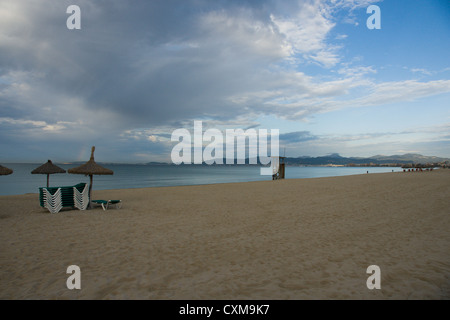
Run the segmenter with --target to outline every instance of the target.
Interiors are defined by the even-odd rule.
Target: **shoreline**
[[[119,188],[103,189],[99,189],[100,191],[117,190],[139,189],[156,188],[180,187],[199,186],[216,185],[238,183],[261,182],[272,181],[268,176],[266,180],[251,180],[247,181],[225,182],[208,183],[190,184],[160,186],[137,187],[133,188]],[[295,178],[287,178],[284,180],[297,180],[310,179],[331,178],[349,176],[365,175],[368,173],[353,173],[355,174],[350,174],[331,176],[317,177]],[[22,195],[33,194],[38,195],[38,192],[26,192],[28,193],[18,194],[0,195],[0,197],[11,196],[18,196]],[[395,171],[393,172],[389,171],[387,172],[373,172],[368,174],[378,174],[401,173],[405,173],[402,171]],[[319,168],[340,168],[342,167],[326,166],[313,166]],[[356,167],[359,169],[371,168],[369,167]],[[386,168],[398,168],[396,167],[383,167]],[[95,188],[95,177],[94,179],[94,190]],[[354,167],[347,167],[350,168],[356,168]],[[63,184],[65,185],[71,185],[70,184]],[[297,165],[292,167],[298,167]],[[58,187],[56,186],[50,186],[53,187]],[[372,168],[377,168],[376,166]]]
[[[449,214],[450,171],[438,170],[424,173],[366,174],[332,177],[259,181],[203,185],[101,190],[93,190],[94,199],[122,199],[122,209],[65,210],[53,215],[39,206],[37,194],[0,196],[0,246],[1,250],[0,299],[150,299],[154,300],[253,299],[293,300],[306,299],[450,299],[450,218]],[[70,265],[78,265],[82,271],[81,290],[68,290],[66,269]],[[369,290],[365,284],[369,275],[365,272],[369,265],[378,265],[381,270],[381,290]]]

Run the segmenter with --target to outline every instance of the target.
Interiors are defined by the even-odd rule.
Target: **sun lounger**
[[[86,210],[88,206],[89,202],[88,185],[86,184],[82,192],[81,192],[76,188],[78,187],[73,187],[74,197],[74,206],[80,210]]]
[[[61,192],[61,188],[58,188],[56,192],[52,194],[46,189],[43,190],[44,196],[44,207],[48,209],[50,212],[54,214],[59,212],[62,208],[63,207],[62,203]]]
[[[115,205],[118,210],[119,208],[120,210],[122,201],[120,200],[92,200],[92,203],[95,203],[102,206],[103,210],[107,210],[111,205]]]
[[[50,187],[39,187],[39,199],[41,207],[45,207],[46,195],[44,190],[47,190],[53,196],[60,188],[61,195],[62,207],[66,208],[69,207],[75,208],[74,193],[74,186],[81,194],[85,188],[87,183],[79,183],[78,185],[72,186]]]

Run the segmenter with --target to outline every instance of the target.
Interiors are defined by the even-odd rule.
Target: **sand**
[[[123,199],[123,209],[65,210],[55,215],[40,207],[37,194],[0,197],[0,299],[250,299],[294,300],[301,299],[450,299],[450,169],[430,172],[369,174],[343,177],[255,182],[196,186],[96,191],[94,186],[94,199]],[[66,268],[71,265],[79,265],[81,272],[81,290],[68,290]],[[369,290],[365,282],[369,276],[366,272],[369,265],[379,265],[381,273],[381,289]]]

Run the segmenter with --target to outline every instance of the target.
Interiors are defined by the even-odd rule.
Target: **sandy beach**
[[[0,299],[284,299],[450,299],[450,169],[429,172],[371,174],[341,177],[158,188],[96,191],[94,186],[94,199],[122,199],[123,208],[104,211],[99,207],[89,211],[65,210],[55,215],[40,207],[37,194],[0,197]],[[81,270],[81,290],[68,290],[66,268],[77,264]],[[366,270],[369,265],[378,265],[381,271],[381,289],[368,290],[366,283],[368,276]]]

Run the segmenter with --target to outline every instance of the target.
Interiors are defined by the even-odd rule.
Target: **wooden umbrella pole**
[[[91,198],[92,186],[93,180],[93,176],[91,173],[90,178],[89,193],[89,198],[88,209],[91,209]]]
[[[92,160],[94,160],[94,155],[95,147],[94,145],[91,149],[91,155],[90,160],[94,161]]]
[[[49,186],[49,174],[47,174],[47,189]]]

